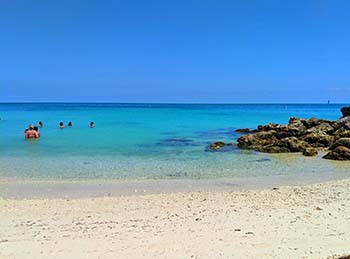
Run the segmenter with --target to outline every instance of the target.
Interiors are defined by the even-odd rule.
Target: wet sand
[[[190,192],[87,198],[78,198],[0,199],[0,258],[186,258],[326,258],[332,255],[350,254],[350,179],[296,187],[280,187],[272,189],[225,192]]]

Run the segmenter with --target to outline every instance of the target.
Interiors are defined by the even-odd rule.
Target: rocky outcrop
[[[329,149],[329,153],[323,158],[341,160],[350,160],[346,149],[350,150],[350,117],[347,116],[335,121],[314,118],[306,119],[291,117],[288,124],[278,124],[270,123],[266,125],[259,125],[257,128],[256,133],[238,137],[238,147],[244,149],[250,149],[263,152],[274,153],[301,152],[306,156],[316,156],[319,148],[323,151]],[[343,115],[347,115],[347,109],[342,109]]]
[[[341,108],[342,116],[342,117],[346,117],[350,116],[350,106],[346,106],[348,107],[343,107]]]

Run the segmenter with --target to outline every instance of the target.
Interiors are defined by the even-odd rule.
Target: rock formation
[[[259,125],[255,131],[248,131],[253,134],[244,135],[238,138],[238,147],[242,149],[248,149],[270,153],[277,153],[300,152],[307,156],[316,156],[319,150],[328,152],[323,158],[337,160],[350,160],[350,118],[349,115],[335,121],[314,118],[306,119],[291,117],[288,124],[278,124],[270,123],[266,125]],[[210,150],[215,151],[219,150],[227,145],[223,142],[216,142],[210,145]],[[350,107],[345,107],[341,109],[343,115],[346,115],[349,110],[345,109]],[[244,130],[238,132],[246,132]]]

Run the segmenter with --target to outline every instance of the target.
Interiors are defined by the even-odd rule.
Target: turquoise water
[[[320,175],[332,177],[341,177],[350,175],[350,163],[338,163],[317,158],[306,158],[299,155],[271,155],[248,151],[233,149],[228,152],[205,152],[209,143],[218,140],[234,142],[240,135],[234,132],[236,128],[254,128],[259,124],[265,124],[269,122],[287,123],[290,116],[295,116],[307,118],[312,116],[329,119],[339,119],[341,105],[316,105],[312,104],[298,105],[283,104],[279,105],[221,105],[115,104],[0,104],[0,179],[123,179],[194,178],[251,177],[266,175],[294,175],[301,176]],[[42,137],[36,141],[24,140],[23,130],[31,123],[35,124],[43,120],[44,126],[40,131]],[[58,129],[58,124],[61,120],[65,123],[73,121],[73,128]],[[89,128],[89,121],[94,121],[96,125],[94,129]]]

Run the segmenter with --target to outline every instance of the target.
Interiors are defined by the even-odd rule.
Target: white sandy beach
[[[300,187],[280,187],[276,189],[230,192],[201,192],[112,197],[65,199],[0,199],[0,258],[325,258],[334,255],[350,254],[350,179],[331,182]]]

